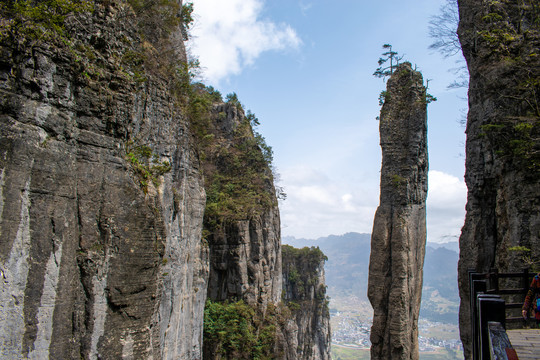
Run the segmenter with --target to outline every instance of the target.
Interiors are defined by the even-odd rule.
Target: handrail
[[[505,330],[501,323],[497,322],[488,322],[487,327],[488,327],[489,339],[490,359],[499,359],[518,360],[517,354],[511,343]]]
[[[486,294],[509,295],[522,295],[523,297],[519,303],[513,302],[506,303],[506,309],[516,309],[521,308],[529,287],[530,282],[535,274],[530,272],[528,268],[524,268],[522,272],[511,272],[501,273],[496,269],[491,269],[490,272],[484,273],[478,273],[478,276],[487,280],[485,292]],[[500,284],[499,280],[506,278],[515,278],[513,279],[522,278],[521,287],[517,288],[500,288]],[[517,317],[507,317],[506,322],[518,323],[523,321],[523,325],[528,321],[519,316]]]
[[[472,353],[474,360],[483,360],[500,359],[493,354],[493,338],[494,334],[498,334],[498,339],[506,336],[506,321],[511,319],[506,319],[506,308],[515,308],[517,304],[506,304],[505,300],[501,298],[501,294],[516,294],[527,293],[522,289],[517,289],[517,291],[510,291],[513,289],[499,289],[499,279],[504,277],[523,278],[524,289],[528,288],[529,273],[527,269],[521,273],[498,273],[495,269],[488,273],[478,273],[473,270],[469,270],[469,286],[471,317],[471,323],[473,339]],[[518,359],[514,352],[505,350],[507,359]],[[498,325],[492,325],[490,329],[489,323],[497,323]],[[505,349],[512,349],[509,341],[510,346],[506,346]]]

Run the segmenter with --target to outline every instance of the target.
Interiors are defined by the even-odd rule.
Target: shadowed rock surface
[[[325,255],[316,247],[297,249],[285,244],[282,249],[283,259],[283,299],[292,313],[292,317],[287,323],[284,339],[288,350],[287,360],[299,359],[330,360],[330,353],[331,334],[330,327],[330,317],[326,292],[324,264],[327,259]]]
[[[250,178],[249,171],[257,172],[256,179],[260,182],[254,191],[261,192],[261,197],[246,198],[247,205],[239,202],[237,212],[230,214],[222,211],[215,220],[207,214],[204,228],[209,231],[208,239],[210,250],[210,272],[208,288],[208,297],[214,301],[243,300],[248,304],[258,307],[264,312],[269,303],[276,304],[280,301],[282,283],[281,264],[280,219],[271,172],[266,163],[257,166],[234,150],[241,147],[254,147],[251,151],[261,153],[258,148],[243,141],[247,138],[251,140],[255,137],[241,106],[225,103],[214,105],[212,127],[211,131],[219,145],[209,153],[204,163],[206,168],[212,168],[216,173],[241,179],[240,182],[248,182]],[[230,163],[233,158],[242,165],[240,169],[233,169]],[[257,209],[245,210],[246,205]],[[251,201],[261,203],[251,205]],[[225,188],[228,184],[219,184]]]
[[[428,161],[427,150],[427,125],[426,92],[421,74],[413,70],[408,62],[398,66],[388,81],[386,94],[380,117],[380,139],[382,150],[381,186],[380,203],[375,215],[372,235],[368,287],[368,297],[374,310],[373,324],[371,330],[371,359],[418,359],[418,317],[420,306],[422,283],[422,270],[425,252],[426,232],[426,206]]]
[[[460,23],[458,33],[470,75],[469,96],[469,109],[466,132],[466,170],[465,179],[468,189],[465,224],[460,238],[459,285],[461,301],[460,314],[460,332],[467,359],[471,358],[470,300],[467,270],[484,272],[494,267],[502,272],[521,271],[526,265],[519,252],[508,250],[515,246],[523,246],[531,250],[529,254],[532,261],[540,259],[540,135],[540,85],[538,81],[540,74],[540,3],[535,0],[528,0],[517,2],[459,0]]]
[[[280,240],[280,217],[271,172],[266,164],[258,165],[256,160],[261,154],[260,149],[251,146],[255,136],[240,104],[220,103],[213,106],[213,120],[210,129],[217,145],[207,151],[203,163],[207,176],[208,199],[205,226],[210,252],[210,270],[207,292],[210,302],[207,306],[207,321],[209,325],[205,327],[204,358],[209,360],[226,358],[245,359],[268,356],[272,358],[292,360],[296,359],[329,360],[330,334],[329,316],[324,279],[324,256],[319,250],[305,251],[288,247],[283,255]],[[227,330],[226,321],[234,314],[251,314],[243,326],[259,333],[242,336]],[[234,193],[237,183],[248,195],[229,202],[225,194]],[[298,281],[290,281],[291,270],[299,276]],[[238,149],[248,149],[247,153],[255,156],[247,156]],[[237,169],[231,162],[242,165]]]
[[[130,7],[120,1],[106,6],[97,2],[94,13],[79,14],[75,29],[71,28],[75,50],[46,42],[36,43],[30,48],[4,38],[0,58],[1,99],[0,144],[0,233],[0,263],[2,274],[0,298],[0,358],[83,358],[201,358],[202,319],[208,270],[208,251],[200,240],[205,197],[197,156],[185,117],[175,107],[166,82],[154,76],[140,83],[127,73],[127,64],[121,65],[126,53],[139,52],[139,37]],[[85,76],[92,66],[74,60],[79,54],[77,49],[85,49],[99,66],[99,74]],[[143,178],[137,162],[148,171],[154,165],[163,165],[165,170],[152,178]]]

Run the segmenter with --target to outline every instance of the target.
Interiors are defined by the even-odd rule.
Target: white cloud
[[[456,241],[459,237],[462,226],[464,222],[467,191],[464,181],[454,176],[438,171],[433,170],[429,172],[429,185],[427,205],[428,240],[434,242]]]
[[[192,39],[190,46],[190,50],[200,61],[204,77],[211,83],[215,85],[230,75],[239,74],[244,67],[251,65],[264,51],[292,49],[296,48],[302,43],[295,30],[286,24],[278,24],[260,18],[263,8],[263,0],[194,0],[194,13],[195,23],[191,33]]]
[[[337,235],[352,231],[369,233],[372,229],[375,210],[379,203],[379,187],[368,180],[362,181],[347,179],[337,179],[327,174],[321,170],[306,166],[299,166],[283,169],[282,174],[282,183],[288,196],[286,200],[280,204],[283,235],[308,238],[316,238],[333,234]],[[440,171],[429,171],[429,190],[427,204],[428,241],[437,242],[456,241],[459,236],[465,215],[466,187],[464,181],[456,177]]]
[[[282,170],[281,176],[288,198],[280,204],[283,235],[308,238],[316,238],[333,234],[341,234],[352,231],[371,232],[374,212],[378,203],[378,192],[366,191],[362,187],[368,185],[353,182],[346,184],[332,177],[321,170],[306,166],[297,166]]]

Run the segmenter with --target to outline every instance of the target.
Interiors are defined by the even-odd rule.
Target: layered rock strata
[[[230,176],[228,184],[221,183],[218,187],[227,187],[238,181],[239,192],[263,193],[245,199],[253,209],[246,209],[243,202],[238,200],[234,213],[230,214],[225,211],[218,215],[218,219],[208,219],[212,216],[208,213],[205,228],[209,233],[208,239],[210,251],[210,274],[208,286],[208,297],[214,301],[243,300],[248,304],[258,307],[264,312],[268,304],[277,304],[281,299],[282,278],[281,265],[280,218],[271,172],[267,165],[256,165],[236,150],[240,148],[250,148],[250,141],[244,142],[245,138],[254,141],[254,135],[241,106],[227,103],[215,104],[213,110],[212,132],[218,144],[208,155],[207,164],[217,175]],[[234,158],[242,167],[236,171],[228,164]],[[248,189],[254,183],[249,174],[252,170],[257,181],[262,181],[258,186]],[[257,148],[251,148],[258,155],[262,152]],[[268,201],[261,201],[260,195]],[[220,192],[227,191],[221,188]]]
[[[465,179],[468,189],[465,224],[460,237],[459,285],[461,301],[460,312],[460,331],[466,358],[471,358],[470,299],[469,295],[468,270],[483,272],[496,267],[500,272],[519,271],[528,265],[519,251],[511,251],[512,247],[521,246],[531,250],[528,256],[533,262],[540,259],[540,152],[540,113],[538,105],[540,101],[540,57],[538,53],[540,46],[540,4],[536,0],[514,1],[487,1],[459,0],[460,23],[458,33],[470,75],[469,96],[469,108],[466,131],[466,170]]]
[[[237,317],[245,316],[245,312],[252,314],[245,324],[256,334],[252,344],[247,335],[235,340],[238,335],[227,331],[225,336],[216,336],[215,331],[207,326],[204,341],[204,359],[237,358],[248,358],[266,356],[278,359],[288,359],[287,354],[291,351],[283,342],[285,338],[281,336],[284,325],[291,316],[281,311],[282,277],[280,231],[280,220],[272,173],[266,162],[255,134],[241,104],[235,101],[214,103],[211,114],[212,120],[207,130],[213,139],[213,145],[205,149],[203,166],[206,174],[206,186],[210,189],[204,223],[210,250],[210,270],[207,291],[208,299],[227,310],[206,315],[219,317],[207,318],[208,323],[220,323],[226,320],[218,316],[231,316],[229,312],[234,311]],[[254,347],[261,347],[260,353]]]
[[[368,287],[368,297],[374,310],[373,324],[371,330],[371,359],[418,359],[418,317],[420,305],[422,285],[422,271],[425,251],[426,233],[426,206],[428,161],[427,150],[427,124],[426,91],[421,74],[413,70],[408,62],[398,66],[388,81],[380,118],[380,139],[382,150],[382,160],[380,204],[375,215],[372,235]]]
[[[97,3],[93,13],[78,14],[70,45],[63,46],[49,42],[35,42],[28,47],[19,39],[3,38],[0,56],[0,234],[0,357],[7,359],[131,358],[136,359],[201,359],[202,320],[208,271],[208,250],[201,241],[205,195],[197,156],[185,117],[172,105],[174,101],[164,80],[152,76],[143,82],[135,80],[127,64],[121,65],[126,56],[140,51],[138,30],[134,28],[131,8],[122,2],[110,2],[107,6]],[[144,173],[159,165],[163,171],[149,175]],[[94,59],[91,65],[88,60],[89,53]]]

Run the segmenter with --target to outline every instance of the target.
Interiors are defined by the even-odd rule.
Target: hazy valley
[[[372,318],[372,309],[367,298],[367,288],[371,234],[351,233],[338,236],[334,235],[317,239],[297,239],[293,237],[283,237],[282,242],[297,247],[318,246],[328,258],[325,267],[326,282],[330,299],[332,342],[332,354],[334,359],[369,359],[369,334]],[[424,270],[424,282],[419,324],[420,332],[420,359],[449,359],[462,358],[461,345],[459,340],[458,321],[459,298],[457,284],[458,242],[427,243]]]

